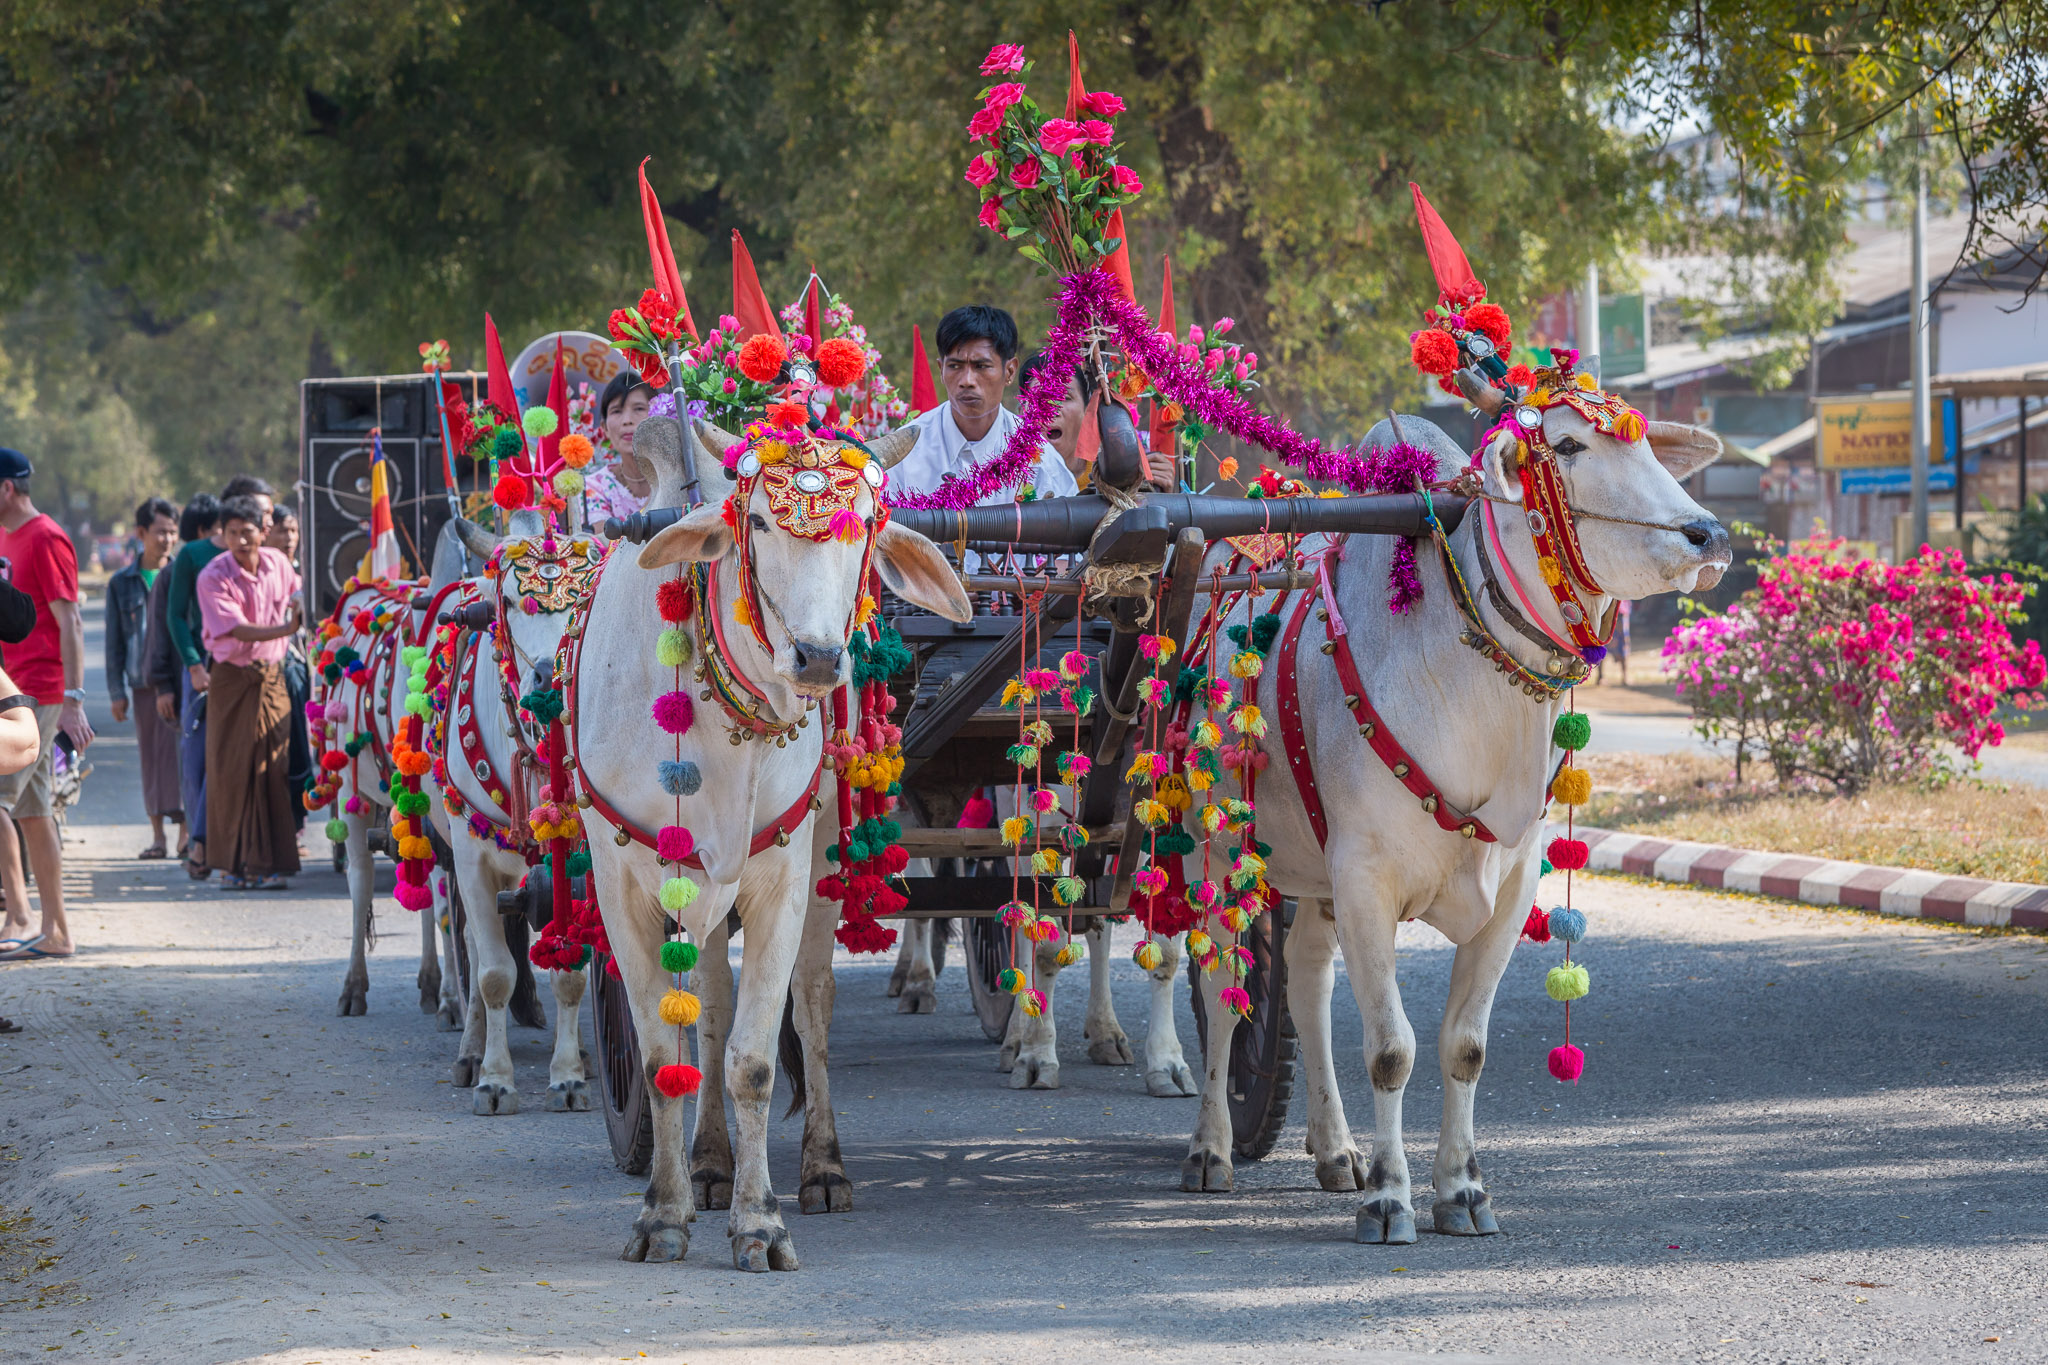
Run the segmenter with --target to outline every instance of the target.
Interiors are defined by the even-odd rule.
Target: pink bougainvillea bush
[[[1848,792],[1876,782],[1939,782],[2003,739],[2000,706],[2028,710],[2044,704],[2039,691],[2048,668],[2037,641],[2016,642],[2010,628],[2023,619],[2032,586],[2007,574],[1972,578],[1960,554],[1927,549],[1903,566],[1843,558],[1840,540],[1817,538],[1792,544],[1765,564],[1757,587],[1722,614],[1698,616],[1676,630],[1663,648],[1667,665],[1703,736],[1768,756],[1781,781],[1810,781]]]

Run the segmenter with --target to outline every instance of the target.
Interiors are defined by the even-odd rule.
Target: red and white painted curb
[[[1666,839],[1580,826],[1575,832],[1590,848],[1589,868],[1650,877],[1667,881],[1774,896],[1815,905],[1839,905],[1908,918],[1936,919],[1957,924],[2048,929],[2048,886],[1983,880],[1914,870]]]

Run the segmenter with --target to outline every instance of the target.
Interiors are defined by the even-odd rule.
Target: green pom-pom
[[[345,742],[344,750],[347,755],[352,758],[358,755],[369,744],[369,738],[366,734],[358,733]]]
[[[1250,631],[1251,647],[1262,654],[1268,652],[1281,627],[1281,619],[1278,614],[1269,612],[1261,615],[1253,620]]]
[[[331,685],[339,683],[343,676],[343,670],[338,664],[329,664],[321,670],[324,680]]]
[[[1173,689],[1174,700],[1184,703],[1192,702],[1196,691],[1207,677],[1207,669],[1200,667],[1182,666],[1176,678]]]
[[[1553,746],[1559,749],[1576,752],[1584,749],[1590,739],[1590,720],[1584,713],[1569,712],[1559,716],[1554,724],[1552,740]]]
[[[420,646],[402,646],[401,651],[401,658],[407,666],[416,670],[422,668],[429,656],[430,651],[426,647]]]
[[[527,435],[537,439],[553,434],[559,427],[559,416],[550,408],[542,404],[526,409],[521,423]]]
[[[1249,648],[1249,626],[1244,623],[1237,623],[1228,627],[1225,632],[1226,636],[1241,649]]]
[[[826,857],[828,862],[837,865],[841,860],[841,849],[837,843],[827,846]]]
[[[1196,846],[1192,836],[1183,826],[1172,826],[1158,835],[1153,846],[1154,852],[1158,854],[1192,854]]]
[[[582,493],[584,489],[584,480],[581,473],[572,469],[565,469],[557,472],[553,479],[553,488],[558,495],[565,498]]]
[[[578,849],[570,853],[567,860],[567,871],[572,876],[578,876],[587,875],[591,868],[591,860],[588,851],[584,849]]]
[[[499,428],[491,440],[491,456],[500,462],[507,461],[523,453],[524,444],[517,430],[509,426]]]
[[[1546,858],[1540,859],[1540,875],[1548,876],[1555,871],[1553,864]]]
[[[689,970],[694,965],[695,951],[694,946],[678,940],[670,940],[662,943],[660,955],[661,966],[664,971],[673,974],[681,973]]]
[[[1553,1000],[1563,1003],[1585,997],[1589,991],[1589,975],[1585,966],[1576,963],[1551,968],[1547,974],[1545,984],[1546,992]]]
[[[659,894],[660,904],[665,911],[678,912],[688,907],[697,897],[699,890],[695,883],[688,878],[672,877],[662,883]]]
[[[338,817],[328,819],[325,826],[325,831],[328,839],[334,843],[343,843],[347,841],[350,832],[347,820]]]
[[[661,631],[657,643],[657,660],[664,667],[675,668],[685,666],[690,661],[692,650],[691,642],[687,633],[677,627]]]
[[[407,696],[404,700],[402,709],[408,714],[425,717],[430,709],[425,695],[415,693]]]
[[[1085,892],[1086,884],[1082,879],[1071,877],[1063,877],[1054,882],[1053,889],[1054,899],[1060,906],[1071,906],[1077,904]]]
[[[345,667],[349,664],[360,660],[360,655],[352,647],[344,646],[335,651],[334,657],[337,664]]]

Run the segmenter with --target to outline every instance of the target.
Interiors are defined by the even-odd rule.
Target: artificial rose
[[[738,386],[735,380],[728,378],[722,382],[722,392],[729,396],[736,393]]]
[[[1063,119],[1045,120],[1040,129],[1040,141],[1045,150],[1055,156],[1063,155],[1072,144],[1087,141],[1080,125],[1072,121]]]
[[[1125,103],[1115,94],[1104,91],[1086,93],[1081,105],[1083,110],[1100,118],[1111,118],[1125,111]]]
[[[653,288],[643,291],[638,307],[651,332],[657,337],[665,340],[676,339],[681,334],[676,319],[676,311],[664,295]]]
[[[1024,63],[1024,54],[1021,45],[1000,43],[993,45],[979,70],[986,75],[1013,73],[1021,69]]]
[[[1002,125],[1002,116],[999,110],[985,107],[976,112],[970,120],[967,130],[971,140],[981,141],[991,139]]]
[[[989,199],[984,202],[978,215],[978,222],[987,229],[1000,233],[1002,229],[998,215],[1003,203],[1000,195]]]
[[[978,188],[987,186],[996,179],[997,169],[993,160],[988,154],[982,154],[971,161],[965,173],[966,182]]]
[[[991,88],[985,102],[985,108],[1000,112],[1017,103],[1025,94],[1025,87],[1020,83],[1003,83]]]
[[[719,322],[719,329],[729,337],[740,330],[740,325],[736,317],[729,315],[721,315]]]
[[[1143,191],[1143,183],[1139,176],[1127,166],[1118,165],[1113,168],[1111,175],[1112,186],[1121,194],[1136,195]]]
[[[1107,147],[1114,139],[1114,129],[1109,123],[1098,120],[1088,120],[1081,124],[1082,134],[1088,142]]]
[[[1206,334],[1203,328],[1198,324],[1190,324],[1188,331],[1188,342],[1196,346],[1202,345],[1206,339]]]
[[[1032,189],[1039,185],[1041,177],[1041,164],[1034,158],[1023,162],[1013,168],[1010,175],[1011,183],[1020,189]]]
[[[1219,337],[1228,333],[1234,326],[1234,319],[1229,317],[1223,317],[1216,320],[1212,327],[1212,334]]]

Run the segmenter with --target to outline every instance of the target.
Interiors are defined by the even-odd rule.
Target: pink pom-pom
[[[401,880],[396,884],[394,894],[401,906],[411,911],[420,911],[431,906],[433,898],[430,889],[423,885],[418,885]]]
[[[1049,812],[1056,808],[1058,804],[1058,797],[1052,790],[1040,787],[1032,792],[1031,803],[1034,812],[1042,814]]]
[[[1576,1083],[1584,1070],[1584,1053],[1575,1045],[1565,1044],[1552,1049],[1548,1057],[1548,1069],[1555,1079]]]
[[[1242,987],[1232,986],[1224,988],[1219,994],[1219,1002],[1229,1009],[1241,1015],[1248,1015],[1252,1008],[1248,992]]]
[[[657,835],[656,844],[657,857],[666,862],[678,863],[689,857],[694,849],[694,840],[689,830],[681,826],[669,825],[661,828]]]
[[[688,694],[682,691],[674,691],[657,696],[652,706],[653,718],[665,732],[676,735],[686,734],[692,726],[694,718],[694,705]]]
[[[956,823],[956,828],[969,829],[984,829],[993,827],[996,815],[996,808],[992,800],[978,791],[966,800],[962,813]]]
[[[849,508],[841,508],[833,514],[827,531],[833,539],[846,543],[855,543],[863,539],[865,534],[865,526],[861,518]]]
[[[1088,657],[1081,650],[1071,650],[1064,654],[1059,663],[1059,669],[1062,675],[1072,681],[1079,681],[1088,675],[1089,665]]]
[[[305,712],[308,721],[314,723],[321,722],[325,717],[325,706],[320,700],[311,700],[306,703]]]
[[[1060,680],[1055,670],[1033,668],[1026,671],[1024,676],[1025,684],[1029,688],[1040,691],[1048,691],[1056,687]]]
[[[520,608],[526,614],[531,615],[540,614],[540,607],[537,600],[529,596],[520,598]]]
[[[360,815],[366,812],[362,798],[358,795],[351,795],[344,804],[345,813],[351,815]]]
[[[470,831],[479,839],[490,836],[492,825],[489,819],[480,813],[472,813],[468,820]]]

